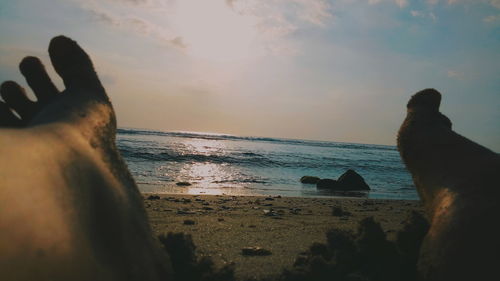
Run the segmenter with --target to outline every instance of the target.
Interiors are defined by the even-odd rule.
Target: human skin
[[[115,145],[116,121],[112,106],[87,54],[72,40],[61,35],[52,39],[49,46],[49,54],[55,70],[63,80],[66,90],[58,91],[51,81],[39,59],[27,56],[20,64],[20,70],[37,98],[36,102],[30,101],[17,83],[9,81],[3,83],[0,92],[5,103],[0,102],[0,271],[3,280],[168,280],[171,272],[169,259],[157,246],[151,231],[138,189]],[[9,108],[17,112],[20,118],[11,113]]]
[[[404,162],[411,173],[431,226],[429,232],[425,237],[421,248],[418,266],[421,277],[425,280],[488,280],[497,275],[497,267],[500,263],[500,205],[499,201],[500,187],[498,177],[500,173],[500,155],[454,132],[450,120],[439,112],[441,97],[440,93],[433,89],[426,89],[414,95],[407,104],[407,116],[399,130],[398,139],[398,148]]]

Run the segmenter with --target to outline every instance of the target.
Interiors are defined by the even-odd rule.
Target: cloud
[[[437,19],[436,15],[432,12],[427,13],[423,11],[415,10],[411,10],[410,13],[413,17],[418,18],[428,18],[435,22],[437,21]]]
[[[333,17],[331,5],[329,1],[325,0],[290,0],[286,1],[278,0],[226,0],[226,4],[231,8],[242,15],[253,16],[260,20],[270,23],[275,19],[278,26],[283,25],[308,23],[315,25],[322,26],[326,25]]]
[[[233,8],[233,3],[237,0],[225,0],[227,5],[231,8]]]
[[[491,15],[484,18],[483,19],[484,22],[487,23],[493,23],[500,22],[500,14],[496,14],[498,15]]]
[[[427,0],[426,2],[430,5],[436,5],[441,2],[451,5],[462,3],[470,3],[472,4],[485,3],[494,7],[498,9],[500,9],[500,0]],[[369,0],[370,2],[374,1],[378,2],[382,0]]]
[[[485,3],[494,7],[498,9],[500,9],[500,0],[460,0],[446,0],[447,4],[451,5],[454,4],[462,3],[466,3],[466,2],[474,4],[481,3]],[[436,2],[438,2],[438,0],[433,0]]]
[[[111,26],[120,26],[119,22],[115,17],[110,14],[92,7],[90,7],[85,10],[90,14],[92,18],[96,20]]]
[[[456,79],[462,79],[464,76],[464,74],[465,73],[452,70],[448,70],[447,75],[449,78]]]
[[[491,0],[490,3],[491,5],[498,9],[500,9],[500,0]]]
[[[399,6],[400,8],[404,8],[404,7],[408,6],[408,1],[406,0],[368,0],[368,3],[371,4],[377,4],[383,2],[392,2]]]
[[[170,43],[183,49],[187,48],[187,46],[184,42],[182,37],[178,36],[168,41],[170,42]]]
[[[323,25],[330,19],[334,17],[331,11],[331,5],[327,1],[321,0],[292,0],[297,4],[301,6],[298,9],[298,16],[305,21],[317,25]]]
[[[425,15],[422,11],[412,10],[410,12],[413,17],[425,17]]]
[[[402,8],[407,6],[408,5],[408,1],[406,0],[395,0],[396,4],[400,7]]]
[[[140,5],[148,4],[152,1],[148,0],[109,0],[107,1],[114,2],[123,3],[127,4]]]
[[[118,28],[124,30],[131,31],[138,35],[144,36],[148,36],[156,40],[163,45],[166,41],[172,47],[183,49],[187,46],[182,42],[182,37],[166,30],[160,26],[137,16],[119,16],[109,12],[104,9],[94,5],[83,7],[83,8],[92,18],[113,28]],[[138,3],[147,2],[137,0],[130,2]]]

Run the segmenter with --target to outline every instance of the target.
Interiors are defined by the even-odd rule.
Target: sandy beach
[[[212,195],[199,195],[143,194],[145,204],[155,236],[172,232],[190,234],[197,248],[195,253],[199,256],[211,256],[217,268],[234,262],[237,280],[272,278],[280,274],[284,268],[290,268],[299,254],[307,250],[314,242],[325,243],[326,239],[325,233],[332,229],[341,229],[355,232],[361,219],[372,217],[380,223],[389,240],[395,239],[395,235],[403,226],[403,222],[412,211],[423,212],[419,201],[401,200],[389,200],[349,198],[321,198],[234,196]],[[244,247],[261,247],[272,254],[261,256],[248,256],[241,254]],[[332,214],[334,209],[337,209],[336,215]]]

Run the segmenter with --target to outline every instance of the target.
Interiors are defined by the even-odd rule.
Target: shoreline
[[[372,200],[396,200],[419,201],[418,195],[416,198],[401,198],[394,195],[381,198],[375,195],[370,196],[370,191],[338,191],[334,192],[326,190],[322,190],[318,191],[314,185],[307,184],[308,189],[301,190],[265,189],[243,188],[228,187],[220,188],[222,187],[208,188],[205,186],[199,186],[195,184],[191,186],[177,186],[175,183],[163,184],[137,183],[139,190],[142,194],[181,195],[196,196],[201,195],[224,196],[254,197],[279,196],[290,198],[303,198],[346,199],[350,199],[354,198]],[[316,190],[315,192],[311,192],[312,190]]]
[[[356,232],[359,221],[370,216],[380,223],[389,240],[394,240],[397,232],[403,228],[402,223],[413,210],[423,214],[423,209],[418,200],[373,199],[359,198],[328,198],[269,196],[190,195],[186,194],[164,194],[142,193],[145,205],[154,236],[171,232],[190,234],[197,248],[196,252],[198,256],[210,256],[218,269],[234,262],[236,280],[271,278],[278,276],[285,268],[291,268],[298,255],[306,251],[314,243],[326,243],[326,231],[333,229],[339,229]],[[260,247],[272,253],[266,256],[244,256],[241,250],[246,247]],[[333,207],[340,208],[344,214],[339,216],[333,216]]]

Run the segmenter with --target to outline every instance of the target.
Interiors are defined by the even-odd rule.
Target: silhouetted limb
[[[115,147],[116,121],[112,107],[88,56],[75,41],[60,35],[51,40],[49,48],[50,57],[56,71],[62,78],[66,89],[59,92],[51,81],[39,59],[27,56],[20,64],[20,69],[37,98],[36,102],[29,100],[21,86],[11,81],[4,82],[0,88],[1,95],[5,102],[0,102],[0,147],[0,269],[2,279],[9,280],[170,280],[171,271],[168,257],[157,246],[152,236],[140,194],[127,168]]]
[[[500,224],[497,219],[500,212],[500,204],[498,200],[500,193],[500,159],[499,155],[480,145],[475,143],[451,130],[452,125],[449,119],[439,112],[441,97],[440,93],[433,89],[426,89],[414,95],[407,105],[407,116],[399,130],[398,139],[398,147],[403,160],[411,173],[431,225],[420,252],[419,268],[425,280],[487,280],[487,277],[496,275],[496,267],[500,261],[499,251],[500,247]]]

